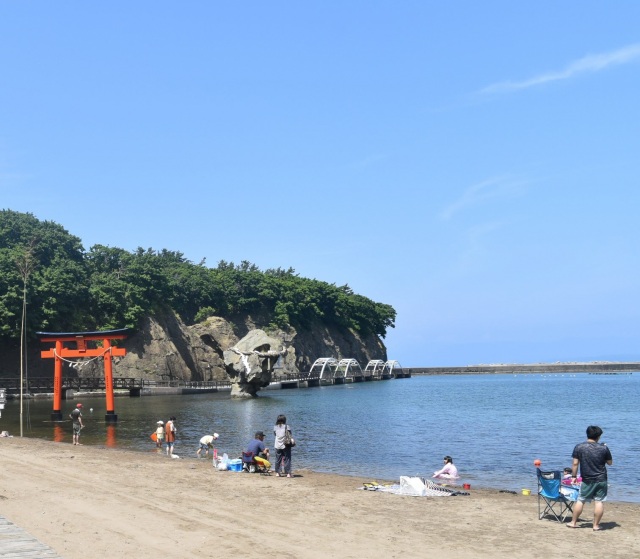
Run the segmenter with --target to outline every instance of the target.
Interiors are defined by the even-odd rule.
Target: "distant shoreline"
[[[456,367],[403,367],[403,371],[408,372],[412,375],[439,375],[462,374],[525,374],[548,373],[592,373],[627,374],[640,371],[640,362],[626,362],[622,363],[606,362],[600,362],[580,363],[573,363],[504,364],[475,365]]]
[[[507,364],[474,365],[455,367],[402,367],[403,372],[408,376],[421,375],[460,375],[483,374],[516,374],[577,373],[624,375],[629,375],[640,371],[640,362],[565,362],[561,363]],[[227,391],[229,387],[210,389],[179,388],[150,388],[146,389],[145,395],[192,394]],[[33,398],[52,399],[54,394],[44,392],[24,395],[28,399]],[[76,392],[73,398],[84,396],[103,396],[105,391],[97,391],[93,392]],[[130,396],[129,390],[117,390],[113,392],[115,396]],[[16,399],[18,395],[14,393],[6,393],[6,400]],[[275,389],[275,386],[265,387],[265,390]],[[2,378],[0,378],[0,387],[2,387]]]

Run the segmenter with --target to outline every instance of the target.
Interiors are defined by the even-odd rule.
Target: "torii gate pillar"
[[[41,358],[54,358],[54,393],[53,410],[50,418],[54,421],[62,421],[61,407],[62,395],[62,364],[63,358],[72,358],[103,357],[104,363],[106,401],[106,409],[105,422],[110,423],[117,423],[114,400],[113,385],[112,356],[125,356],[127,351],[123,348],[112,346],[111,341],[116,340],[126,339],[127,328],[125,329],[98,332],[58,333],[37,332],[42,342],[55,342],[55,347],[41,352]],[[92,342],[92,347],[88,347],[86,342]],[[102,345],[98,347],[98,341],[102,341]],[[72,344],[76,347],[67,347]]]

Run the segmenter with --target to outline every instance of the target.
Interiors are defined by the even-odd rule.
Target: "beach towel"
[[[401,476],[399,484],[385,485],[381,485],[373,483],[365,483],[363,489],[390,493],[400,495],[426,497],[442,497],[460,495],[470,495],[468,493],[440,486],[429,480],[417,477]]]

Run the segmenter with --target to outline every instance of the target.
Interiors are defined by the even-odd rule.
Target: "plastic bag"
[[[218,462],[215,466],[218,470],[223,471],[228,470],[229,458],[227,454],[228,453],[224,453],[222,457],[218,458]]]

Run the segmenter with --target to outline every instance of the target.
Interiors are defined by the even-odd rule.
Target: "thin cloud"
[[[375,165],[381,161],[388,159],[388,155],[384,154],[373,154],[355,162],[351,166],[358,169],[363,169],[368,168]]]
[[[23,184],[31,177],[28,175],[19,173],[1,172],[0,170],[0,188],[5,192],[12,190],[16,190],[17,193],[23,188]]]
[[[9,162],[12,158],[6,153],[1,141],[0,142],[0,188],[5,192],[10,190],[22,188],[24,182],[32,178],[30,175],[20,172],[11,171]]]
[[[636,43],[612,52],[586,56],[571,63],[562,70],[539,75],[529,79],[518,82],[507,81],[494,84],[482,89],[479,93],[497,93],[515,91],[537,86],[550,82],[570,79],[581,74],[598,72],[612,66],[622,65],[633,62],[640,57],[640,43]]]
[[[527,183],[526,181],[513,179],[506,177],[495,177],[468,187],[458,199],[444,209],[440,214],[440,218],[445,221],[449,220],[456,214],[462,210],[487,200],[509,198],[521,195],[524,191],[524,187]]]
[[[510,220],[503,220],[501,221],[485,222],[470,228],[465,231],[465,241],[461,251],[457,254],[453,264],[453,270],[455,275],[463,277],[471,273],[479,273],[486,269],[487,262],[491,260],[491,256],[500,237],[493,234],[502,230],[510,225]]]

